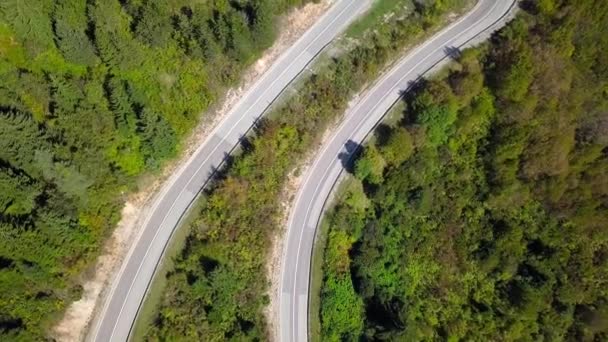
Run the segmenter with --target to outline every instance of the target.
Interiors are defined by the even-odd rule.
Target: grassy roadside
[[[349,27],[345,33],[346,37],[357,38],[361,38],[367,31],[381,23],[384,20],[392,16],[405,14],[413,9],[412,1],[376,0],[372,5],[368,12],[368,14],[358,20],[351,25]],[[400,12],[407,12],[405,13],[398,13]]]

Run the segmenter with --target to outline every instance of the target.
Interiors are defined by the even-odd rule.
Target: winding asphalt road
[[[214,130],[183,167],[171,177],[158,195],[141,230],[113,282],[100,311],[93,323],[86,340],[103,342],[110,341],[127,341],[141,304],[173,231],[214,172],[239,143],[241,138],[281,93],[286,86],[299,75],[314,58],[330,42],[354,19],[370,6],[371,0],[336,0],[332,6],[302,37],[287,50],[257,82]]]
[[[315,232],[328,199],[343,170],[343,156],[353,155],[352,145],[361,144],[388,111],[399,99],[403,91],[407,90],[410,84],[448,60],[448,56],[457,48],[466,47],[487,37],[489,33],[505,24],[511,12],[516,9],[515,0],[479,0],[475,7],[460,19],[437,34],[403,58],[375,84],[359,102],[347,112],[339,128],[318,154],[313,165],[309,169],[299,190],[288,222],[287,235],[282,265],[279,318],[280,340],[286,342],[308,341],[308,315],[310,264]]]

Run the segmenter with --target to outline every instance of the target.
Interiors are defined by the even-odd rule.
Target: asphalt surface
[[[504,25],[510,12],[516,7],[513,0],[480,0],[475,7],[460,19],[437,34],[403,58],[374,85],[359,102],[347,112],[340,126],[331,138],[322,148],[314,162],[307,172],[298,193],[289,219],[282,268],[280,295],[279,329],[281,341],[308,341],[308,316],[310,265],[315,232],[328,199],[343,170],[344,156],[352,155],[354,146],[362,144],[366,137],[411,84],[427,73],[444,64],[457,49],[471,45],[488,36],[490,32]]]
[[[283,90],[314,58],[331,41],[355,18],[369,6],[371,0],[337,0],[327,12],[295,43],[287,50],[257,82],[214,130],[183,167],[171,177],[158,195],[142,228],[113,282],[99,312],[93,322],[87,338],[90,341],[127,341],[139,309],[168,241],[183,215],[189,208],[213,173],[254,123]]]

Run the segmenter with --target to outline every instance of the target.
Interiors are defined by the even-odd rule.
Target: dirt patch
[[[280,35],[272,47],[266,51],[262,57],[244,73],[240,86],[230,89],[216,107],[203,115],[202,123],[198,125],[184,143],[184,147],[180,157],[167,165],[160,176],[145,176],[138,182],[140,191],[129,195],[121,213],[121,219],[111,236],[104,245],[102,255],[98,257],[97,261],[83,278],[83,294],[81,299],[69,305],[63,316],[50,333],[58,341],[83,341],[99,307],[105,303],[104,298],[128,252],[140,232],[143,223],[158,196],[163,184],[187,161],[215,126],[222,121],[229,111],[242,96],[288,47],[292,45],[325,11],[331,5],[331,0],[324,0],[315,4],[309,4],[301,8],[293,10],[280,20]],[[167,84],[171,82],[170,78],[166,80]]]
[[[134,233],[138,230],[133,227],[140,226],[142,216],[145,216],[140,214],[148,211],[143,209],[146,200],[141,200],[133,199],[126,203],[121,213],[121,220],[108,241],[104,249],[105,253],[99,257],[95,266],[95,273],[92,278],[84,282],[83,287],[83,295],[81,299],[71,304],[65,313],[63,318],[55,328],[54,333],[55,338],[62,341],[75,341],[83,339],[94,308],[104,287],[108,285],[108,280],[110,276],[115,270],[126,253],[128,249],[128,243],[133,240]]]

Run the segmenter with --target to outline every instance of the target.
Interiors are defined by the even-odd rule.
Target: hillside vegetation
[[[276,15],[307,0],[188,1],[184,0],[1,0],[0,6],[0,339],[40,340],[51,322],[69,301],[79,298],[81,289],[73,280],[98,252],[101,242],[117,221],[123,193],[134,188],[136,176],[158,169],[164,160],[175,155],[181,140],[198,121],[200,113],[221,95],[222,91],[237,80],[242,70],[274,41]]]
[[[305,160],[311,149],[316,147],[326,127],[344,112],[352,95],[377,76],[380,70],[402,52],[404,47],[426,36],[445,22],[446,13],[463,8],[468,1],[457,0],[420,3],[414,11],[409,1],[384,0],[403,11],[388,19],[383,18],[370,30],[366,30],[338,57],[330,58],[309,77],[303,79],[294,95],[286,99],[257,126],[254,133],[243,144],[241,154],[237,155],[202,200],[201,209],[195,213],[184,248],[175,258],[174,267],[165,274],[166,284],[154,322],[148,329],[147,339],[153,341],[195,340],[216,341],[268,340],[264,308],[269,304],[266,265],[272,238],[280,229],[283,206],[281,202],[288,174]]]
[[[464,51],[455,63],[439,77],[422,83],[404,99],[406,108],[399,124],[379,127],[374,141],[366,146],[353,171],[356,179],[326,218],[330,227],[324,257],[321,311],[322,340],[489,341],[608,341],[608,55],[608,2],[597,0],[543,0],[522,3],[523,12],[483,47]]]

